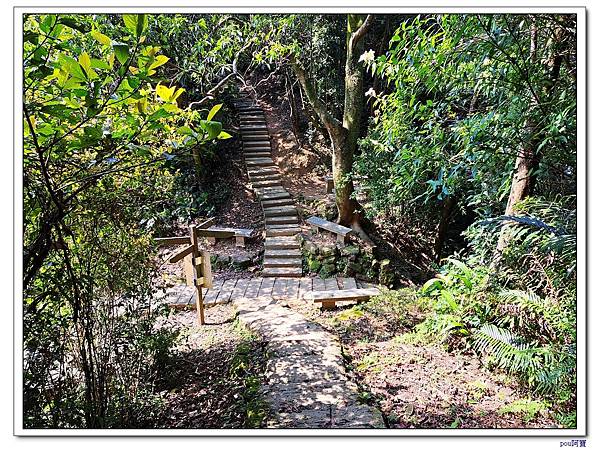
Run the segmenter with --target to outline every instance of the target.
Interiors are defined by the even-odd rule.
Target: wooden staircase
[[[272,158],[270,137],[262,109],[250,100],[241,100],[233,104],[238,110],[240,123],[239,127],[243,148],[243,153],[249,179],[253,190],[260,201],[264,213],[266,235],[262,277],[302,277],[302,260],[299,243],[296,237],[300,231],[298,213],[290,194],[282,187],[279,169]]]

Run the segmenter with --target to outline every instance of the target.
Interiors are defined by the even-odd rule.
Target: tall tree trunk
[[[513,215],[515,211],[515,205],[534,193],[538,172],[542,156],[538,148],[541,141],[540,129],[542,125],[536,122],[533,111],[542,106],[538,101],[537,96],[532,95],[530,112],[526,124],[527,140],[515,161],[510,193],[505,210],[505,215]],[[560,66],[563,58],[562,53],[565,42],[565,34],[563,29],[559,27],[555,31],[554,36],[549,45],[554,47],[551,54],[549,67],[548,80],[541,92],[543,101],[550,101],[560,73]],[[530,61],[532,65],[538,63],[538,29],[534,18],[531,28],[530,47]],[[508,244],[509,240],[505,227],[501,232],[496,251],[501,252]]]
[[[350,227],[358,233],[363,239],[370,240],[362,228],[363,215],[361,206],[352,196],[354,188],[351,176],[351,172],[359,134],[363,103],[363,94],[362,89],[363,74],[358,59],[364,48],[364,37],[373,22],[373,16],[354,15],[350,13],[348,17],[346,62],[345,71],[345,88],[344,111],[342,121],[334,117],[317,95],[313,82],[309,78],[303,68],[292,57],[292,66],[315,112],[327,130],[332,143],[332,164],[334,184],[336,192],[336,204],[338,211],[338,223]]]

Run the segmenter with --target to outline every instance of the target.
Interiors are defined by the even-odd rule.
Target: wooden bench
[[[235,237],[236,242],[236,246],[241,247],[245,247],[245,238],[251,238],[255,230],[250,229],[238,228],[224,227],[212,226],[206,229],[207,234],[211,235],[206,237],[210,244],[215,244],[217,238],[224,238]]]
[[[330,309],[336,306],[336,302],[347,301],[354,301],[359,302],[368,300],[372,297],[381,294],[378,288],[357,288],[355,289],[327,290],[323,291],[316,291],[308,292],[304,295],[304,299],[316,303],[321,303],[322,309]]]
[[[337,235],[337,240],[342,243],[346,243],[348,235],[352,232],[352,229],[318,217],[313,216],[307,219],[307,221],[316,232],[320,228],[328,231],[333,233]]]

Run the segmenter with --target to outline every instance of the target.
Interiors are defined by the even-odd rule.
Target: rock
[[[324,278],[327,278],[334,274],[336,270],[336,268],[334,264],[324,264],[321,268],[319,272],[319,275]]]
[[[320,254],[325,258],[326,258],[330,256],[336,256],[338,251],[337,247],[336,246],[326,245],[327,246],[323,246],[320,250]]]
[[[319,253],[319,247],[314,243],[310,241],[306,240],[303,244],[303,248],[305,252],[309,255],[318,255]]]
[[[335,256],[330,256],[325,258],[324,258],[321,260],[323,264],[332,264],[332,265],[336,263],[337,259]]]
[[[361,252],[359,247],[357,246],[351,245],[349,246],[343,247],[341,250],[341,255],[344,256],[358,256]]]
[[[250,256],[242,255],[236,255],[231,258],[231,264],[235,267],[242,269],[245,269],[249,267],[253,264],[253,260]]]

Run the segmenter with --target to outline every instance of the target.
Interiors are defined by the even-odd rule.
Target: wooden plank
[[[365,288],[361,289],[354,289],[332,290],[319,291],[313,290],[313,292],[304,294],[306,298],[315,302],[320,302],[333,300],[336,301],[347,301],[354,300],[359,301],[368,299],[373,296],[379,295],[380,291],[376,288]]]
[[[352,232],[352,228],[345,227],[340,225],[318,217],[313,216],[307,219],[307,223],[312,225],[326,230],[339,235],[345,236],[349,233]]]
[[[325,289],[325,282],[323,279],[319,278],[313,278],[313,283],[312,290],[315,291],[324,291]]]
[[[341,281],[342,289],[358,289],[358,287],[354,278],[341,278]]]
[[[202,290],[202,286],[205,280],[198,280],[202,277],[201,266],[196,266],[196,260],[200,255],[198,248],[198,238],[195,226],[191,225],[189,228],[192,251],[191,256],[192,256],[193,276],[193,281],[196,291],[196,304],[197,320],[201,325],[205,325],[204,306],[204,302]]]
[[[187,255],[184,259],[184,269],[186,280],[186,285],[192,287],[194,286],[193,280],[194,278],[194,271],[192,259],[193,258],[191,254]]]
[[[175,263],[181,260],[192,253],[194,249],[194,245],[188,245],[187,247],[177,253],[173,255],[168,259],[169,263]],[[188,241],[189,243],[189,238]]]
[[[249,280],[248,285],[246,291],[244,295],[247,298],[256,298],[258,295],[262,281],[262,279],[260,278],[253,278]]]
[[[235,233],[231,231],[223,231],[204,229],[197,229],[197,232],[198,236],[206,237],[219,238],[227,238],[234,237]]]
[[[202,229],[207,228],[213,225],[215,220],[215,218],[210,218],[206,220],[197,225],[196,226],[197,229]]]
[[[286,298],[290,299],[295,300],[298,298],[298,293],[300,281],[300,279],[295,279],[291,278],[287,280],[286,291]]]
[[[231,297],[232,302],[236,299],[243,298],[244,296],[249,283],[249,279],[245,279],[241,278],[242,279],[238,279],[232,292]]]
[[[287,279],[281,278],[276,278],[274,284],[272,294],[273,297],[282,298],[286,297],[287,289]]]
[[[271,277],[266,277],[262,279],[262,282],[258,294],[260,297],[265,296],[271,296],[273,288],[275,282],[275,278]]]
[[[213,279],[211,263],[211,256],[209,252],[205,250],[201,251],[202,257],[202,268],[201,272],[204,279],[204,287],[209,288],[213,288]]]
[[[220,292],[220,290],[224,282],[223,280],[215,281],[212,288],[208,290],[204,298],[204,303],[213,303],[216,299],[218,296]]]
[[[229,301],[236,283],[236,279],[229,279],[224,282],[220,290],[218,297],[215,299],[215,303],[221,304],[228,303]]]
[[[176,245],[180,245],[189,244],[190,240],[189,237],[167,237],[163,238],[155,238],[154,241],[159,245],[165,246]]]
[[[298,295],[298,299],[304,299],[304,295],[308,292],[312,291],[313,281],[313,279],[308,277],[304,277],[299,280]]]
[[[338,290],[339,288],[336,278],[328,278],[324,280],[325,286],[325,290]]]
[[[224,231],[230,233],[234,233],[235,236],[241,236],[250,238],[254,232],[254,230],[252,229],[225,227],[212,226],[206,230],[211,231]]]

